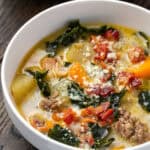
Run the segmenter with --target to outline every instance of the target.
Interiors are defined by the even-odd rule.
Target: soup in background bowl
[[[150,110],[150,83],[149,79],[150,75],[149,68],[150,61],[149,52],[150,45],[149,30],[145,24],[147,22],[144,16],[149,16],[149,11],[126,3],[110,1],[83,1],[79,2],[68,2],[49,9],[33,18],[20,29],[9,44],[5,55],[2,67],[2,84],[6,101],[6,107],[15,125],[28,140],[37,147],[41,149],[50,149],[54,146],[56,149],[62,147],[65,149],[75,149],[79,148],[84,149],[123,149],[133,147],[133,148],[148,147],[150,139],[150,125],[149,127],[150,118],[149,114]],[[138,13],[143,24],[135,24]],[[128,16],[123,15],[125,11],[129,12],[133,11],[132,15]],[[62,10],[64,18],[59,17]],[[104,8],[110,11],[104,13]],[[87,16],[87,10],[92,12]],[[117,13],[121,10],[122,16]],[[118,19],[124,17],[123,21]],[[133,16],[134,20],[130,20]],[[49,19],[50,23],[46,20]]]

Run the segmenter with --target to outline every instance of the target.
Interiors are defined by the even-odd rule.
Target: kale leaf
[[[124,89],[118,93],[114,93],[107,97],[107,100],[109,100],[111,104],[111,108],[115,109],[114,110],[114,114],[113,112],[114,116],[114,117],[117,121],[119,114],[119,113],[118,109],[120,105],[121,101],[121,100],[125,94],[126,92],[126,90]]]
[[[67,67],[71,65],[71,62],[66,62],[68,61],[64,62],[64,67]]]
[[[48,83],[45,79],[46,75],[47,75],[48,71],[43,72],[37,71],[35,71],[35,72],[29,69],[26,69],[26,73],[27,72],[32,75],[35,79],[39,88],[40,89],[42,94],[46,97],[50,96],[51,92],[50,93],[50,88]]]
[[[52,57],[56,55],[56,53],[57,49],[61,47],[62,46],[67,46],[72,43],[77,39],[78,39],[82,31],[82,28],[81,30],[80,25],[78,21],[73,21],[75,22],[71,22],[69,23],[67,28],[65,32],[56,38],[54,41],[50,42],[46,42],[46,50],[49,54]]]
[[[139,104],[147,111],[150,112],[150,91],[141,91],[138,96],[138,100]]]
[[[115,139],[113,138],[108,138],[108,136],[110,132],[109,128],[105,127],[100,127],[98,124],[90,123],[89,126],[91,130],[93,137],[95,141],[94,145],[92,146],[94,149],[98,149],[100,148],[109,146]]]
[[[98,28],[87,28],[85,27],[80,24],[79,20],[73,20],[75,21],[71,21],[68,25],[67,28],[64,33],[63,33],[54,40],[55,41],[50,42],[46,42],[46,50],[49,54],[49,56],[54,57],[56,55],[57,51],[58,48],[67,46],[71,44],[80,38],[84,38],[88,36],[87,35],[91,34],[95,34],[96,35],[105,33],[106,31],[112,29],[110,30],[114,30],[113,28],[106,25],[104,25]]]
[[[108,99],[110,101],[112,109],[113,108],[118,108],[120,105],[120,101],[125,94],[126,92],[126,90],[124,89],[118,93],[114,93],[107,97],[106,99]]]
[[[77,83],[73,82],[68,86],[68,96],[69,96],[72,103],[77,105],[81,107],[82,108],[90,106],[90,105],[95,106],[99,105],[103,100],[103,98],[101,97],[95,98],[97,97],[89,97],[86,93],[85,95],[84,91]]]
[[[72,132],[71,134],[71,131],[64,128],[57,124],[52,128],[54,129],[50,129],[48,133],[48,136],[51,137],[51,138],[63,143],[73,146],[78,146],[80,142],[78,138],[76,137],[75,136]]]
[[[91,97],[86,94],[85,93],[84,91],[77,83],[73,82],[68,86],[68,95],[72,103],[77,105],[81,107],[82,108],[90,106],[94,106],[95,107],[99,105],[101,103],[106,101],[110,101],[111,105],[111,107],[115,109],[116,111],[117,109],[120,105],[120,101],[123,96],[124,96],[125,92],[125,90],[122,90],[122,91],[118,93],[114,93],[109,96],[104,98],[105,97],[100,96],[96,97]]]
[[[99,150],[99,148],[103,147],[107,147],[112,144],[112,142],[116,139],[112,138],[108,138],[110,139],[105,138],[104,139],[98,140],[96,140],[94,146],[93,147],[94,149],[98,149]]]
[[[114,85],[114,83],[116,79],[116,75],[112,73],[110,79],[109,79]]]

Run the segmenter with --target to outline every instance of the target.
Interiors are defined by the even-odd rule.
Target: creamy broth
[[[56,32],[45,38],[38,43],[29,51],[20,64],[17,71],[11,86],[12,93],[14,97],[18,110],[28,123],[42,133],[54,139],[69,145],[80,147],[86,149],[99,149],[104,148],[114,150],[119,150],[146,142],[150,141],[150,92],[149,94],[150,86],[150,72],[146,71],[148,63],[150,63],[149,50],[150,39],[143,32],[139,32],[133,29],[117,25],[109,24],[106,28],[99,33],[95,33],[95,31],[83,31],[79,34],[74,33],[74,38],[76,35],[76,39],[70,40],[69,43],[62,45],[59,38],[59,44],[55,49],[56,43],[49,43],[48,48],[52,51],[48,52],[46,50],[46,41],[53,41],[67,29],[65,28]],[[73,139],[66,139],[69,137],[56,137],[56,128],[60,130],[66,129],[60,133],[71,135]],[[98,24],[96,25],[83,25],[93,29],[103,26],[103,24]],[[147,97],[146,102],[142,103],[145,100],[141,99],[143,92]],[[116,102],[116,95],[122,92],[123,94],[119,98]],[[73,28],[66,33],[73,33],[77,28]],[[55,56],[52,52],[53,50],[57,52]],[[136,124],[140,124],[139,127],[136,128]],[[137,130],[142,130],[139,134]],[[143,100],[140,104],[139,99]],[[141,68],[143,73],[139,72]],[[97,136],[95,132],[98,132]],[[129,111],[130,113],[126,115]]]

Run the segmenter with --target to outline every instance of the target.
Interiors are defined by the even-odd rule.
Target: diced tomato
[[[117,30],[113,30],[111,29],[107,31],[104,33],[104,38],[108,39],[109,40],[113,40],[118,41],[120,36],[119,31]]]
[[[136,47],[135,48],[129,51],[128,55],[130,60],[133,64],[138,63],[144,60],[145,60],[146,57],[143,49],[144,48]]]
[[[69,125],[74,121],[76,120],[76,113],[70,108],[66,110],[65,109],[63,119],[66,124]]]
[[[111,73],[108,73],[104,75],[104,77],[100,80],[103,82],[104,82],[108,81],[111,77]]]
[[[94,57],[96,61],[97,60],[102,61],[106,59],[109,48],[108,50],[108,44],[107,43],[103,44],[104,43],[100,43],[96,45],[95,44],[94,51],[96,52],[96,56]]]
[[[116,63],[119,58],[119,54],[118,54],[114,52],[109,52],[107,55],[106,61],[109,63]]]
[[[109,125],[113,123],[114,119],[111,115],[110,118],[105,119],[107,120],[100,120],[99,122],[100,126],[105,126]]]
[[[123,71],[118,73],[118,78],[117,78],[120,85],[127,85],[128,84],[128,80],[131,76],[131,74],[127,72]]]
[[[101,105],[95,108],[95,115],[97,115],[97,116],[104,111],[104,109]]]
[[[87,137],[87,141],[91,147],[92,146],[93,146],[95,142],[93,136],[92,135]]]
[[[90,88],[86,91],[87,93],[87,94],[91,95],[92,94],[99,95],[100,91],[100,86],[101,85],[98,84],[94,85],[94,87],[88,87]]]
[[[110,102],[104,102],[102,103],[101,104],[101,105],[96,107],[95,110],[95,115],[99,116],[100,114],[101,113],[105,111],[109,108],[110,104]]]
[[[139,87],[142,83],[141,80],[136,77],[133,77],[129,79],[129,85],[131,88],[135,88]]]
[[[113,112],[113,109],[109,108],[111,109],[109,109],[105,112],[101,114],[100,113],[100,118],[105,121],[106,120],[111,116],[112,116]]]
[[[106,86],[106,87],[100,89],[100,93],[99,94],[104,97],[106,97],[111,94],[114,93],[114,88],[110,86]]]
[[[102,108],[103,106],[104,111],[108,109],[110,106],[110,102],[105,102],[101,103]]]
[[[128,72],[120,72],[118,75],[118,80],[119,84],[123,85],[128,86],[131,88],[136,88],[140,86],[141,84],[141,80],[139,78],[135,77],[136,76],[132,73]]]
[[[94,58],[96,61],[101,61],[105,60],[106,57],[106,53],[102,52],[101,53],[97,53]]]
[[[112,123],[113,121],[114,116],[113,115],[114,110],[112,108],[108,108],[110,107],[110,102],[104,102],[102,103],[98,106],[94,108],[93,106],[87,107],[89,108],[82,109],[81,114],[81,116],[84,118],[81,118],[81,122],[84,123],[96,123],[97,121],[99,122],[101,126],[105,126]]]
[[[74,118],[75,117],[71,114],[69,114],[64,118],[64,122],[67,124],[71,124],[73,122]]]
[[[93,94],[103,96],[101,97],[106,97],[113,93],[114,93],[114,88],[110,86],[102,87],[99,85],[95,85],[95,87],[93,87],[89,90],[86,92],[90,95]]]
[[[114,117],[113,116],[109,116],[111,117],[107,119],[107,123],[110,124],[112,124],[114,120]]]
[[[112,123],[113,121],[114,116],[113,115],[114,110],[112,108],[108,108],[110,107],[110,102],[105,102],[103,103],[99,106],[95,108],[95,115],[98,117],[100,125],[103,126],[105,126]]]
[[[96,53],[104,52],[108,52],[108,43],[99,43],[95,45],[94,50]]]
[[[102,126],[103,127],[108,125],[109,124],[105,121],[100,120],[99,122],[100,126]]]
[[[104,126],[112,124],[114,119],[113,112],[115,111],[111,108],[110,108],[104,112],[100,113],[99,116],[100,121],[99,122],[101,126]]]

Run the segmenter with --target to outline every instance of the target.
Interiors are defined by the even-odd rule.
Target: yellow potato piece
[[[11,86],[12,92],[13,95],[17,104],[20,104],[22,101],[23,103],[23,101],[28,94],[33,91],[33,90],[36,86],[36,82],[32,77],[22,74],[18,75],[17,75],[13,81]]]
[[[91,59],[94,53],[95,52],[90,49],[92,49],[90,44],[85,42],[81,43],[76,43],[71,46],[68,50],[66,54],[66,57],[67,61],[72,62],[81,62],[79,63],[85,62],[85,61],[90,59],[90,57]]]

